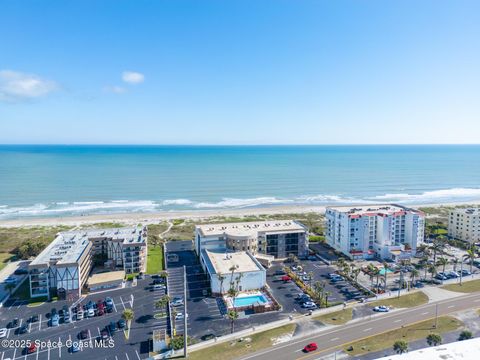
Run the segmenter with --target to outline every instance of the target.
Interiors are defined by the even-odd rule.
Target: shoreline
[[[327,206],[338,206],[338,204],[332,204],[328,205],[279,205],[266,207],[206,210],[187,210],[148,212],[125,213],[95,214],[80,216],[32,218],[15,219],[7,220],[0,220],[0,227],[50,226],[61,225],[75,226],[86,225],[104,222],[113,222],[124,223],[128,225],[138,223],[147,224],[151,224],[174,219],[182,219],[201,220],[214,217],[231,216],[241,217],[246,216],[271,215],[318,212],[324,213]],[[412,208],[430,207],[435,208],[474,205],[480,205],[480,199],[467,202],[455,202],[427,204],[403,205]],[[348,206],[362,205],[360,204],[353,204]]]

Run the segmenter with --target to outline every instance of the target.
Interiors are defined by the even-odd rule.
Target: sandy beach
[[[281,214],[304,213],[315,212],[324,213],[327,206],[286,205],[280,205],[276,206],[251,208],[204,210],[172,211],[123,213],[100,214],[80,216],[64,217],[34,218],[28,218],[9,220],[0,220],[0,227],[44,226],[62,225],[75,226],[105,222],[116,222],[128,224],[135,224],[139,223],[148,224],[157,223],[161,221],[175,219],[184,219],[201,220],[213,217],[227,217],[231,216],[235,217],[248,216]],[[480,205],[480,199],[466,203],[456,202],[437,204],[429,204],[409,205],[407,207],[416,208],[434,207],[432,208],[463,206],[476,206]]]

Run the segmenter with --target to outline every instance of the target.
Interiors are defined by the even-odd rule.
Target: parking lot
[[[9,301],[0,311],[0,327],[6,327],[14,318],[18,318],[18,325],[8,329],[0,347],[0,359],[59,359],[66,356],[80,357],[90,359],[138,360],[147,358],[150,347],[149,340],[154,321],[152,296],[150,286],[151,279],[138,280],[136,287],[108,291],[90,295],[80,301],[80,306],[90,301],[96,302],[110,296],[113,300],[113,309],[111,313],[80,320],[73,319],[71,323],[65,323],[61,320],[59,326],[51,327],[49,321],[50,315],[53,308],[59,311],[65,305],[73,305],[63,301],[48,302],[31,308],[21,301]],[[126,339],[123,331],[119,329],[113,333],[107,326],[112,322],[118,323],[125,309],[133,309],[134,317],[130,329],[130,338]],[[25,348],[30,343],[44,343],[35,352],[29,355],[25,354]],[[98,341],[104,328],[108,333],[109,340],[104,341]],[[18,335],[18,329],[27,323],[28,333]],[[79,347],[79,352],[70,354],[71,346],[75,342]],[[88,335],[81,342],[79,333],[85,330]],[[32,322],[28,320],[33,316],[37,317],[38,321]]]

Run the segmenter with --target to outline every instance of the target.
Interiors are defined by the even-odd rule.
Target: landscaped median
[[[442,286],[441,288],[447,290],[457,292],[466,293],[479,292],[480,290],[480,280],[473,280],[469,281],[466,281],[461,284],[463,285],[457,284],[450,284]]]
[[[435,319],[432,319],[420,322],[394,330],[375,335],[347,344],[343,346],[344,352],[352,356],[357,356],[392,348],[394,343],[399,340],[409,342],[426,338],[429,334],[433,333],[440,334],[453,331],[464,325],[460,320],[450,316],[443,316],[438,318],[437,326],[435,329]],[[381,337],[381,341],[379,341],[379,336]]]
[[[288,324],[283,326],[251,335],[212,346],[197,351],[189,352],[188,358],[191,360],[202,360],[206,359],[211,360],[225,360],[236,359],[243,356],[272,346],[279,341],[284,338],[290,339],[294,332],[296,327],[296,324]]]
[[[149,245],[148,247],[147,260],[147,269],[146,273],[149,274],[157,274],[163,270],[164,270],[163,255],[164,257],[163,251],[163,247],[160,243],[160,245]]]
[[[314,320],[316,320],[320,321],[325,324],[334,325],[342,325],[346,323],[351,320],[352,320],[353,308],[350,307],[342,310],[316,316],[313,317]]]
[[[391,307],[396,308],[409,308],[421,305],[427,303],[429,299],[427,295],[420,291],[412,293],[398,297],[393,297],[382,300],[378,300],[373,302],[369,302],[368,305],[373,308],[373,307],[382,305]]]

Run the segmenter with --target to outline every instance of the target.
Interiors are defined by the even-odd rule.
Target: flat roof
[[[247,235],[256,236],[260,232],[303,232],[307,230],[303,225],[293,220],[275,220],[271,221],[241,222],[234,223],[210,224],[197,225],[196,228],[205,236],[213,236],[227,234],[241,236],[249,236]]]
[[[455,213],[460,213],[472,215],[480,215],[480,208],[457,208],[452,211]]]
[[[327,211],[332,210],[336,211],[350,215],[376,215],[380,214],[385,215],[392,215],[396,213],[405,212],[410,212],[422,214],[422,212],[417,210],[394,204],[380,204],[374,205],[370,204],[368,205],[342,206],[331,206],[327,207]]]
[[[125,276],[125,272],[123,271],[111,271],[109,272],[99,273],[91,275],[89,278],[87,282],[88,286],[90,286],[109,282],[114,281],[118,281],[123,280]]]
[[[232,266],[236,268],[235,272],[249,272],[261,270],[264,270],[258,262],[248,253],[244,251],[232,252],[218,252],[206,250],[202,250],[208,260],[211,263],[206,265],[209,266],[210,273],[223,274],[230,274]]]
[[[136,245],[146,243],[146,231],[141,227],[127,227],[123,228],[95,229],[76,230],[58,233],[56,237],[29,265],[44,265],[48,266],[52,263],[57,265],[77,263],[91,240],[100,238],[104,238],[113,240],[122,241],[124,245]]]
[[[480,352],[480,338],[474,338],[469,340],[459,341],[451,343],[409,351],[407,353],[383,357],[378,359],[387,360],[422,360],[426,359],[431,360],[446,360],[450,359],[477,360]]]

